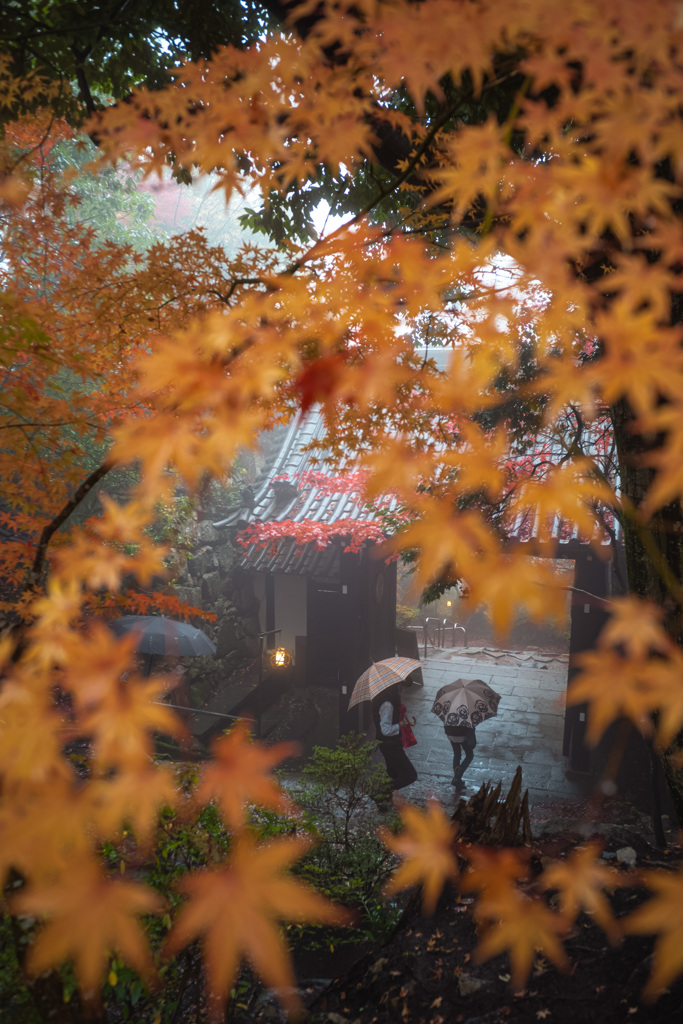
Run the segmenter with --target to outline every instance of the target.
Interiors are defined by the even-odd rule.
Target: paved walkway
[[[566,800],[584,801],[593,791],[595,780],[581,776],[568,778],[562,748],[567,670],[567,659],[531,652],[499,652],[470,648],[466,653],[463,649],[434,651],[422,663],[424,686],[411,683],[402,689],[402,698],[411,716],[417,719],[414,730],[418,743],[407,751],[418,772],[418,780],[399,792],[407,799],[421,804],[429,796],[437,796],[447,809],[454,807],[458,799],[452,784],[452,748],[445,735],[442,723],[430,710],[436,693],[441,686],[458,678],[481,679],[502,695],[497,716],[477,727],[477,744],[473,760],[464,777],[466,787],[462,795],[468,798],[485,782],[502,783],[504,791],[509,787],[518,765],[522,766],[523,788],[529,790],[530,805]]]

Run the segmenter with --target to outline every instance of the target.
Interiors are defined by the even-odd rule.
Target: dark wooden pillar
[[[576,657],[579,653],[594,648],[598,637],[608,617],[606,599],[609,593],[611,562],[600,559],[593,551],[578,555],[575,562],[574,589],[572,595],[568,682],[578,673],[579,667],[576,662]],[[566,711],[563,746],[563,754],[569,758],[569,768],[576,771],[588,772],[591,768],[591,751],[585,741],[587,722],[587,704],[568,707]]]

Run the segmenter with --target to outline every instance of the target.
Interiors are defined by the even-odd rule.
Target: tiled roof
[[[373,512],[358,501],[355,494],[347,491],[339,492],[324,484],[324,474],[333,472],[322,454],[317,450],[314,458],[306,449],[309,444],[324,439],[324,420],[314,407],[305,416],[296,418],[289,427],[278,454],[258,485],[244,490],[240,505],[226,518],[214,524],[219,529],[233,527],[244,528],[252,523],[283,522],[333,524],[341,520],[367,521],[373,518]],[[266,572],[289,573],[328,578],[336,573],[343,544],[335,540],[322,551],[312,541],[304,544],[293,538],[284,538],[264,547],[253,544],[246,548],[239,562],[239,566]]]
[[[324,452],[317,449],[314,457],[307,449],[312,443],[324,441],[324,420],[314,406],[306,415],[296,417],[285,431],[281,445],[257,483],[243,490],[240,504],[228,517],[214,524],[217,528],[243,528],[253,523],[276,523],[283,522],[332,524],[345,519],[367,522],[373,519],[373,512],[357,500],[357,495],[347,489],[340,492],[325,484],[325,475],[336,472],[325,459]],[[343,544],[342,540],[334,540],[322,551],[314,542],[302,543],[294,538],[282,538],[265,546],[253,544],[245,548],[239,566],[266,572],[289,573],[328,578],[336,573]],[[552,523],[541,524],[537,515],[526,512],[507,523],[505,533],[511,543],[532,545],[539,539],[542,525],[546,527],[545,536],[555,547],[559,556],[573,557],[575,552],[586,549],[589,541],[557,516]],[[615,482],[617,475],[611,432],[607,423],[582,428],[583,449],[594,458],[607,478]],[[545,464],[558,465],[567,457],[567,447],[557,435],[550,433],[538,436],[528,448],[514,457],[521,465],[539,472]],[[619,524],[608,511],[604,516],[608,527],[597,539],[597,543],[607,546],[611,543],[610,530],[616,539],[620,538]],[[445,369],[447,352],[439,349],[429,351],[440,369]]]
[[[571,552],[585,550],[589,544],[607,547],[615,540],[621,542],[622,536],[620,524],[610,509],[603,509],[601,514],[605,529],[595,531],[591,538],[582,535],[576,526],[568,523],[557,515],[550,521],[542,522],[537,512],[521,512],[507,523],[505,532],[510,542],[531,545],[537,542],[542,532],[545,539],[556,548],[558,556],[572,557]],[[581,433],[581,450],[594,461],[605,479],[618,488],[618,470],[611,426],[605,418],[590,425],[583,425]],[[533,444],[517,457],[517,461],[529,471],[533,468],[536,474],[542,474],[544,466],[559,466],[567,457],[567,447],[556,432],[539,435]]]

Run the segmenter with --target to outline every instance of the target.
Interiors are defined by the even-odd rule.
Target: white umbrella
[[[374,663],[359,677],[354,686],[348,705],[349,709],[362,701],[371,700],[384,690],[397,683],[403,681],[415,670],[421,667],[420,660],[395,656]]]

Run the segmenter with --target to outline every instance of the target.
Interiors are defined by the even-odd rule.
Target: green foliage
[[[304,813],[307,826],[314,829],[319,842],[297,868],[298,873],[326,896],[358,911],[361,920],[357,929],[336,936],[336,943],[354,943],[368,939],[380,942],[396,922],[397,905],[381,899],[381,890],[396,862],[376,836],[377,804],[388,802],[390,792],[389,781],[384,767],[372,759],[377,743],[368,743],[363,736],[352,733],[341,738],[335,748],[315,747],[309,762],[302,771],[302,784],[292,793]],[[326,944],[327,929],[289,929],[313,944]]]
[[[40,1018],[31,998],[29,990],[22,976],[19,955],[19,949],[29,941],[24,937],[20,923],[8,915],[3,915],[0,921],[0,1020],[5,1024],[39,1024]]]
[[[163,232],[155,222],[155,202],[153,194],[139,187],[141,173],[134,174],[124,168],[109,168],[100,170],[96,175],[82,169],[96,154],[96,147],[84,136],[77,140],[62,142],[51,151],[51,158],[57,171],[78,171],[71,187],[78,203],[66,213],[69,221],[90,226],[96,234],[95,247],[102,247],[108,242],[128,246],[135,252],[141,253],[163,238]]]
[[[264,235],[277,246],[287,241],[294,241],[306,246],[315,238],[317,233],[312,220],[313,212],[323,197],[319,188],[311,187],[304,190],[295,189],[285,196],[274,191],[267,197],[267,201],[259,208],[246,207],[238,218],[243,229]]]
[[[159,504],[156,511],[158,516],[148,531],[157,543],[172,543],[175,551],[191,551],[192,543],[190,535],[190,529],[198,503],[196,498],[178,491],[171,501]]]
[[[414,624],[421,623],[423,617],[419,609],[410,606],[398,604],[396,610],[396,623],[399,628],[406,628]]]
[[[290,817],[253,807],[250,822],[262,841],[304,830],[315,837],[317,844],[297,868],[297,874],[327,896],[359,912],[359,926],[352,930],[291,926],[286,929],[289,941],[304,949],[321,950],[368,941],[381,943],[394,927],[402,906],[402,900],[384,901],[380,892],[396,862],[376,837],[377,811],[373,801],[388,797],[388,781],[384,768],[372,760],[376,745],[353,733],[341,739],[335,748],[316,747],[292,794],[302,810]],[[110,871],[142,878],[160,893],[170,909],[166,914],[146,918],[146,929],[156,958],[171,926],[171,910],[181,902],[176,882],[188,872],[223,861],[230,850],[230,837],[215,806],[209,805],[194,820],[183,819],[170,809],[162,810],[151,849],[140,849],[131,833],[125,829],[118,843],[106,843],[101,852],[104,866]],[[137,973],[114,955],[102,990],[103,1020],[141,1024],[173,1024],[187,999],[195,1000],[200,985],[201,967],[197,949],[192,945],[177,957],[159,962],[162,989],[151,993]],[[0,1020],[5,1024],[39,1024],[44,1007],[70,1004],[70,1020],[86,1019],[77,994],[73,972],[69,963],[45,981],[27,984],[20,965],[35,930],[35,922],[4,918],[0,924]],[[230,998],[235,1020],[262,990],[249,970],[244,968]],[[194,765],[179,770],[179,783],[188,794],[194,790],[199,773]],[[36,986],[45,988],[40,999],[41,1012],[36,1011]],[[399,818],[394,814],[389,824],[395,828]]]
[[[123,3],[119,0],[98,0],[97,4],[81,0],[13,0],[3,4],[0,22],[0,51],[11,56],[18,74],[34,69],[53,80],[72,83],[81,106],[90,112],[108,98],[121,99],[139,84],[160,89],[167,81],[167,69],[177,65],[186,56],[196,59],[209,56],[219,45],[240,45],[262,33],[265,24],[262,7],[247,0],[206,0],[200,5],[191,0],[149,0],[145,3]],[[65,96],[65,111],[75,121],[79,116],[79,105]]]
[[[297,798],[303,808],[314,808],[323,820],[328,820],[333,830],[337,828],[340,817],[343,824],[342,833],[334,832],[345,846],[349,843],[348,827],[353,819],[362,813],[369,800],[384,799],[387,791],[387,777],[383,766],[373,761],[372,755],[377,746],[376,742],[367,742],[364,736],[354,733],[341,737],[336,747],[314,747],[309,763],[301,771],[307,785],[306,789],[297,793]]]

